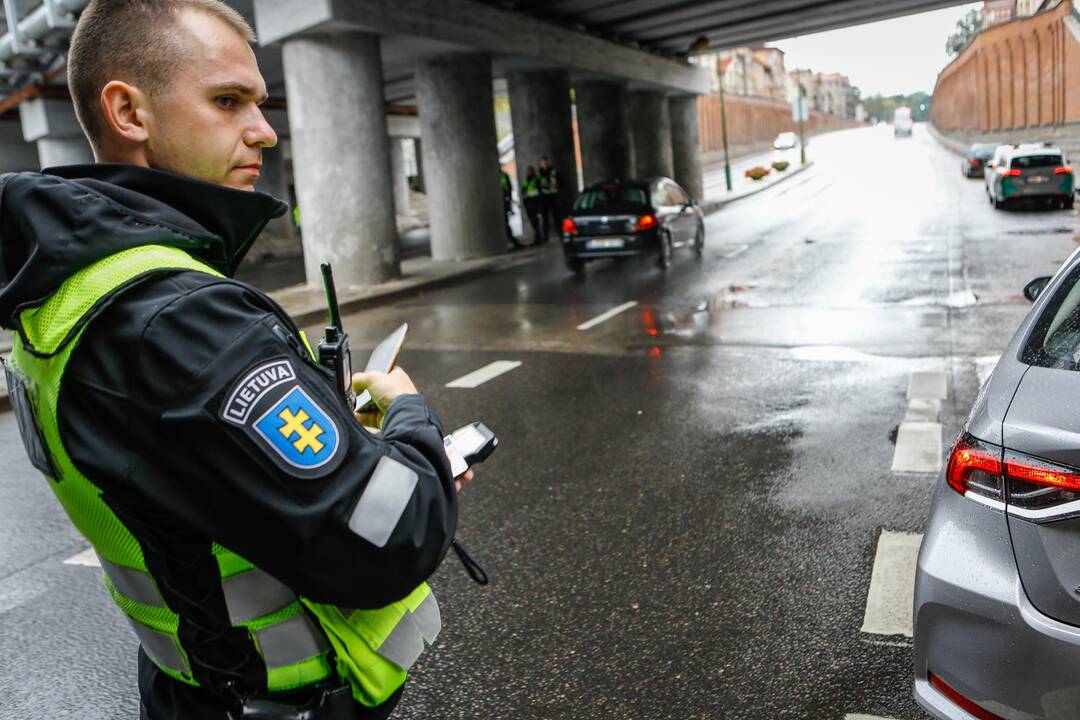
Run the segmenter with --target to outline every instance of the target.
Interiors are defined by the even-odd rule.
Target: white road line
[[[896,472],[933,473],[940,471],[942,459],[942,425],[936,422],[904,422],[899,425],[891,471]]]
[[[935,371],[918,371],[911,374],[907,394],[908,399],[934,399],[943,400],[947,398],[947,381],[945,372]]]
[[[100,561],[93,548],[89,548],[63,561],[63,564],[70,565],[90,567],[101,567]]]
[[[473,389],[501,375],[511,371],[521,366],[523,362],[517,361],[507,361],[503,360],[493,362],[486,366],[446,384],[447,388],[458,388]]]
[[[911,422],[936,422],[939,418],[941,406],[941,400],[937,400],[911,399],[909,403],[908,409],[903,420],[904,423]]]
[[[743,244],[728,252],[721,256],[725,259],[733,259],[746,252],[749,248],[749,244]]]
[[[883,530],[879,537],[861,632],[880,635],[901,635],[912,637],[912,611],[914,592],[914,583],[918,553],[922,538],[921,534],[900,533]]]
[[[983,356],[975,358],[976,372],[980,388],[984,385],[995,368],[1001,356]]]
[[[891,718],[887,718],[880,716],[869,715],[863,714],[846,714],[844,720],[892,720]]]
[[[577,330],[582,331],[588,330],[638,305],[637,301],[630,301],[604,312],[600,315],[577,326]]]

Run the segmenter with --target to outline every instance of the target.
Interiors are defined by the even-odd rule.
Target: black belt
[[[325,689],[311,701],[301,706],[280,703],[271,700],[253,699],[243,701],[238,711],[230,714],[230,720],[353,720],[357,717],[355,704],[350,686],[346,684],[341,686]]]

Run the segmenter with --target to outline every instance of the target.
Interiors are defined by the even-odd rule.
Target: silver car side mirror
[[[1040,276],[1032,280],[1024,286],[1023,293],[1024,297],[1031,302],[1035,302],[1038,297],[1045,289],[1051,280],[1051,276]]]

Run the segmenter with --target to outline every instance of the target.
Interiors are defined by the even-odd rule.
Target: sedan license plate
[[[604,238],[602,239],[591,239],[586,241],[586,250],[594,250],[617,249],[625,248],[625,238]]]
[[[1027,184],[1040,184],[1049,182],[1049,178],[1045,176],[1032,176],[1027,179]]]

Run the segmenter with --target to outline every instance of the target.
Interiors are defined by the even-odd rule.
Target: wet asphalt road
[[[499,274],[347,318],[355,348],[369,347],[403,320],[412,325],[402,362],[439,410],[448,429],[481,418],[499,433],[504,443],[464,494],[459,536],[494,578],[487,589],[472,585],[452,554],[432,581],[443,610],[444,633],[415,669],[397,718],[841,718],[853,712],[904,720],[923,717],[910,698],[910,640],[860,633],[877,537],[881,530],[922,532],[936,475],[891,473],[894,432],[906,409],[905,390],[913,370],[945,370],[951,387],[941,415],[947,447],[978,392],[977,362],[1000,353],[1028,306],[1019,291],[1032,276],[1051,273],[1076,248],[1077,216],[1071,211],[994,212],[977,181],[960,177],[959,161],[919,129],[912,140],[894,140],[889,130],[848,131],[817,138],[809,149],[817,164],[809,172],[709,217],[704,258],[682,250],[667,273],[644,261],[596,263],[579,279],[563,269],[558,251]],[[23,457],[11,415],[0,419],[0,718],[136,718],[133,637],[109,602],[95,570],[60,562],[85,547]],[[520,361],[522,366],[474,389],[447,389],[446,383],[496,360]],[[577,325],[629,300],[639,305],[585,332]]]

